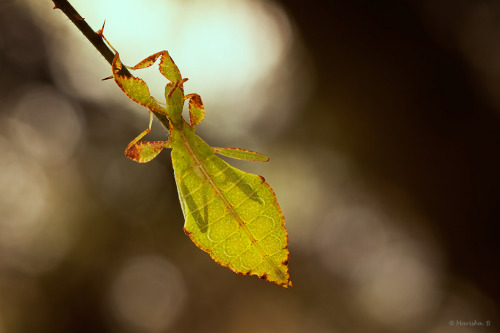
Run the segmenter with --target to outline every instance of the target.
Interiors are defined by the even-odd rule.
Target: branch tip
[[[103,32],[105,21],[104,22],[102,28],[97,32],[92,29],[89,25],[72,6],[67,0],[51,0],[54,4],[53,9],[60,9],[69,19],[75,26],[102,55],[111,66],[116,52],[112,46],[108,44],[115,52],[114,54],[106,44]],[[153,112],[154,114],[166,129],[168,130],[169,126],[169,122],[166,116],[157,112]],[[123,66],[118,74],[128,77],[132,76],[125,66]],[[103,80],[114,78],[112,76]]]

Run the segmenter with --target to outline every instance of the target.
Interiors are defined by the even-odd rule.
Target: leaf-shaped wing
[[[288,238],[282,213],[273,190],[265,181],[263,177],[238,170],[213,154],[212,149],[200,138],[192,134],[178,131],[177,135],[185,144],[175,146],[172,152],[173,163],[181,202],[185,218],[185,231],[197,246],[210,254],[214,260],[240,274],[257,275],[261,278],[288,287],[291,283],[288,272]]]

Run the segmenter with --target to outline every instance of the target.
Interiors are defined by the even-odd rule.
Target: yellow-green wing
[[[173,141],[179,143],[173,146],[172,157],[181,204],[185,218],[185,231],[197,246],[210,254],[214,260],[240,274],[257,275],[261,278],[288,287],[291,283],[288,272],[288,239],[283,216],[274,192],[261,176],[247,173],[233,167],[213,154],[212,150],[202,139],[190,132],[174,131]]]

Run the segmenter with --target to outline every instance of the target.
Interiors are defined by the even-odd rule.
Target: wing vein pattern
[[[284,223],[284,218],[273,191],[263,177],[244,172],[231,166],[213,153],[211,149],[202,139],[195,135],[190,138],[181,133],[185,149],[172,150],[172,155],[177,154],[173,160],[185,162],[184,166],[174,166],[176,177],[180,182],[179,195],[184,201],[185,231],[197,246],[209,253],[214,260],[240,274],[255,275],[284,286],[291,285],[288,272],[288,238]]]

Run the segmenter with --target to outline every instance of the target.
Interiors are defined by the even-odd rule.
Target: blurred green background
[[[168,49],[187,81],[185,92],[201,94],[208,115],[197,131],[211,146],[250,148],[270,156],[270,163],[230,162],[241,169],[263,175],[276,192],[283,211],[290,240],[290,272],[294,286],[287,290],[254,277],[240,276],[214,262],[185,236],[169,154],[164,152],[151,163],[140,165],[124,158],[123,151],[128,142],[147,127],[147,111],[128,100],[112,81],[100,81],[111,74],[110,66],[50,0],[4,0],[0,2],[0,314],[0,332],[455,332],[498,331],[500,287],[498,231],[500,199],[500,3],[491,1],[414,0],[398,1],[205,0],[75,1],[70,2],[96,31],[106,19],[105,34],[129,66],[160,50]],[[161,99],[165,83],[155,67],[136,74],[146,79],[154,95]],[[165,139],[165,133],[157,121],[148,139]]]

